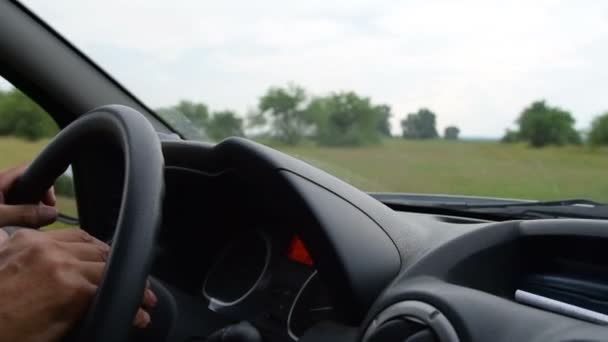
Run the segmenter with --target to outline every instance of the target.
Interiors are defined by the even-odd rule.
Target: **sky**
[[[213,110],[235,109],[244,115],[268,88],[294,82],[306,88],[314,95],[324,95],[333,91],[353,91],[371,98],[373,102],[389,104],[393,110],[393,133],[400,133],[399,119],[425,106],[436,112],[439,130],[454,124],[460,127],[462,137],[499,137],[511,126],[524,107],[539,99],[573,112],[579,129],[587,129],[593,117],[608,110],[608,1],[574,0],[495,1],[483,0],[442,1],[426,0],[317,0],[295,1],[273,0],[240,1],[76,0],[23,0],[26,4],[151,107],[167,106],[184,99],[206,102]]]

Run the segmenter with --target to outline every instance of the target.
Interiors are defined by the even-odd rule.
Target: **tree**
[[[541,147],[552,144],[554,145],[577,144],[581,144],[581,137],[574,127],[575,120],[570,113],[557,107],[551,107],[546,105],[545,101],[537,101],[532,103],[529,107],[525,108],[516,122],[519,126],[519,136],[523,141],[527,141],[532,147]]]
[[[444,139],[449,140],[458,140],[460,131],[458,127],[454,126],[449,126],[445,128],[444,133]]]
[[[521,138],[518,131],[515,131],[510,129],[506,129],[505,135],[501,138],[501,142],[504,143],[515,143],[521,141]]]
[[[588,139],[590,144],[595,146],[604,145],[608,145],[608,112],[595,118],[592,123],[591,128]]]
[[[406,118],[401,121],[401,124],[403,132],[402,134],[404,139],[434,139],[438,137],[438,134],[436,128],[436,114],[425,108],[421,108],[415,113],[408,114]]]
[[[206,124],[209,117],[209,111],[207,105],[203,103],[198,103],[186,100],[182,100],[173,108],[186,117],[194,124],[198,127],[204,128]]]
[[[39,106],[23,93],[16,89],[12,89],[6,92],[0,91],[0,135],[12,135],[31,140],[37,140],[42,138],[54,136],[59,130],[57,125],[51,117]]]
[[[210,138],[217,141],[232,136],[244,136],[243,127],[243,120],[237,116],[235,112],[230,110],[214,112],[207,124],[206,130]]]
[[[257,118],[251,121],[264,124],[270,123],[273,135],[279,140],[292,145],[297,144],[303,137],[310,128],[310,124],[306,119],[304,111],[304,104],[307,99],[307,94],[303,88],[290,83],[286,88],[276,87],[271,87],[259,100]]]
[[[380,141],[381,135],[386,133],[387,127],[381,122],[390,116],[390,109],[385,105],[374,106],[369,98],[360,96],[353,92],[335,93],[325,97],[317,97],[307,106],[306,115],[308,121],[314,123],[315,131],[315,136],[319,144],[329,146],[356,146],[376,143]],[[383,126],[384,132],[378,128]],[[390,133],[390,126],[387,131]]]
[[[390,118],[392,115],[390,106],[384,104],[381,105],[377,105],[375,109],[380,113],[380,119],[379,117],[377,128],[380,133],[384,136],[391,137],[391,129]]]
[[[206,128],[209,117],[208,107],[203,103],[198,103],[186,100],[182,100],[176,105],[157,109],[156,112],[173,127],[182,134],[191,139],[205,140],[208,136],[206,132]]]

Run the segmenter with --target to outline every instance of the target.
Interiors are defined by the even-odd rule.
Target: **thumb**
[[[11,225],[28,227],[32,228],[36,228],[47,225],[54,222],[56,220],[58,213],[54,207],[43,205],[4,205],[0,204],[0,227],[9,226]]]

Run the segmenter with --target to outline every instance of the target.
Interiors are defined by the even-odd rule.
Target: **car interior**
[[[48,111],[63,129],[32,164],[10,197],[12,203],[33,203],[70,164],[74,173],[80,225],[91,234],[113,244],[103,284],[75,339],[81,341],[402,341],[539,341],[606,341],[608,322],[601,317],[574,313],[566,307],[549,309],[525,304],[525,293],[547,294],[591,311],[608,313],[608,256],[604,252],[608,237],[608,222],[599,219],[557,219],[513,220],[486,215],[456,216],[441,210],[416,210],[364,192],[300,160],[245,138],[229,138],[217,144],[186,140],[85,55],[18,2],[1,1],[0,10],[0,74]],[[152,324],[144,330],[131,329],[129,316],[138,308],[139,294],[149,273],[159,304],[152,313]]]

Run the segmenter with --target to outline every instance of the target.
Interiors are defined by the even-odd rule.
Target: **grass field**
[[[524,145],[505,145],[489,142],[406,141],[396,139],[385,141],[382,145],[362,148],[321,148],[311,144],[295,147],[273,146],[325,170],[364,190],[373,191],[455,194],[550,200],[568,198],[587,198],[608,203],[608,150],[601,149],[593,150],[586,147],[552,147],[541,149],[532,149]],[[31,160],[47,142],[30,143],[12,138],[0,138],[0,169]],[[74,204],[65,201],[66,209]]]
[[[282,151],[296,156],[364,190],[375,191],[454,194],[550,200],[568,198],[585,198],[608,202],[608,150],[592,150],[586,147],[552,147],[541,149],[532,149],[524,145],[506,145],[490,142],[407,141],[396,139],[384,142],[381,146],[361,148],[320,148],[313,145],[298,147],[274,146]]]

